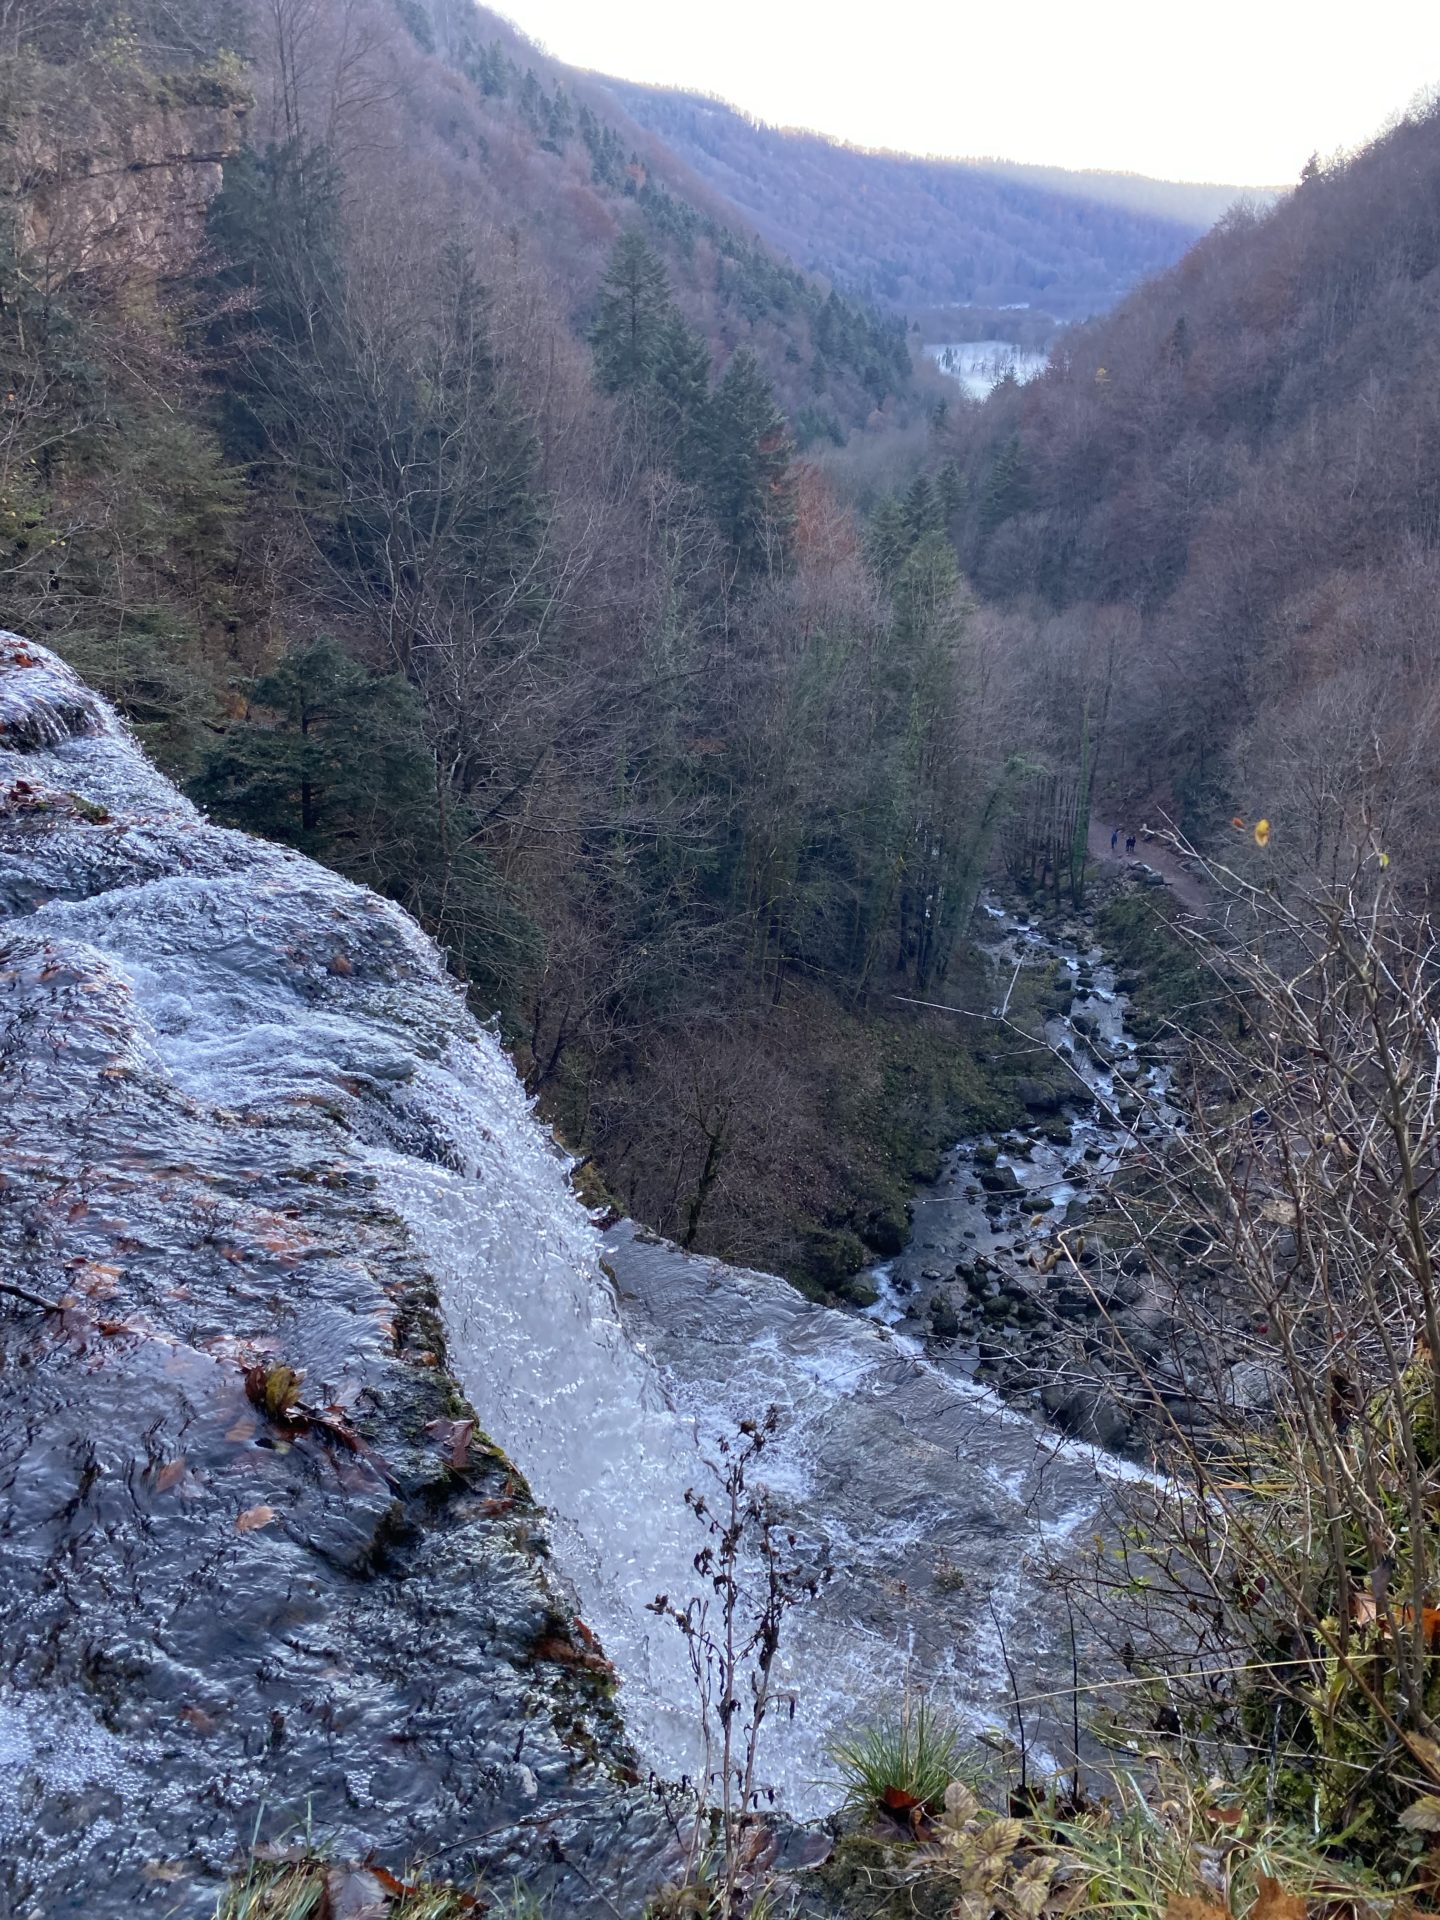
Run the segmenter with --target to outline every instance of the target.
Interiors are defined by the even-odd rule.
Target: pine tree
[[[706,440],[706,487],[717,522],[745,568],[763,571],[782,554],[794,521],[790,465],[793,448],[784,417],[776,403],[771,387],[750,350],[742,348],[734,355],[714,395]]]
[[[1025,510],[1029,504],[1030,492],[1018,435],[1012,435],[999,450],[989,473],[981,507],[981,529],[988,535],[1005,520]]]
[[[892,494],[882,501],[872,513],[866,535],[866,553],[871,567],[882,583],[888,586],[893,583],[914,543],[904,503],[898,496]]]
[[[928,476],[921,472],[913,481],[905,496],[905,518],[913,543],[917,542],[927,534],[940,531],[942,527],[942,515],[940,502],[934,487]]]
[[[965,482],[957,461],[952,458],[946,461],[940,471],[937,484],[942,516],[947,523],[960,511],[965,499]]]
[[[254,686],[254,703],[270,719],[230,727],[211,751],[191,791],[227,819],[266,836],[281,839],[349,872],[385,866],[382,885],[399,876],[389,863],[400,847],[400,869],[433,829],[434,765],[425,744],[420,699],[400,676],[372,676],[331,639],[322,638],[292,652]]]
[[[673,308],[660,329],[652,375],[657,423],[667,453],[682,478],[693,480],[700,478],[709,424],[711,363],[708,348],[699,336]]]
[[[632,390],[646,383],[653,371],[670,306],[668,282],[664,266],[637,227],[624,231],[616,243],[601,289],[597,318],[591,336],[598,378],[603,388],[611,392]]]

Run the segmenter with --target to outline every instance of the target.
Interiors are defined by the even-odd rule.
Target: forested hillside
[[[837,1283],[898,1233],[912,1170],[981,1091],[959,1049],[892,1011],[891,990],[941,981],[964,926],[1007,788],[1005,681],[969,613],[937,498],[927,490],[874,554],[794,446],[808,407],[833,425],[875,414],[869,445],[910,405],[904,338],[860,308],[834,298],[630,159],[622,136],[459,0],[297,0],[48,4],[7,13],[2,337],[9,398],[0,439],[4,621],[54,645],[122,708],[162,763],[221,819],[287,841],[404,902],[437,935],[484,1013],[497,1011],[533,1093],[635,1214],[687,1241]]]
[[[1047,373],[1022,390],[1011,384],[941,438],[933,457],[961,457],[970,486],[954,525],[964,565],[985,597],[1008,607],[1011,642],[1043,662],[1087,662],[1095,722],[1076,730],[1063,758],[1073,781],[1087,759],[1109,806],[1171,805],[1191,832],[1211,843],[1232,817],[1272,821],[1270,867],[1329,874],[1372,839],[1422,885],[1440,868],[1435,772],[1439,688],[1433,639],[1440,556],[1440,117],[1434,107],[1407,120],[1347,164],[1309,169],[1298,191],[1266,215],[1233,214],[1168,273],[1138,290],[1113,316],[1070,334]]]
[[[752,218],[763,234],[803,266],[831,277],[841,286],[905,313],[964,304],[992,308],[1023,302],[1065,321],[1104,311],[1141,278],[1169,266],[1240,190],[1184,188],[1112,178],[866,151],[812,133],[768,127],[709,97],[613,81],[605,83],[632,115]],[[1139,190],[1154,189],[1148,205]]]
[[[806,278],[758,236],[746,218],[638,127],[604,91],[549,59],[499,16],[466,0],[394,0],[392,18],[409,44],[400,55],[403,103],[412,138],[421,140],[443,168],[447,189],[499,230],[519,228],[544,266],[573,328],[585,332],[611,245],[620,226],[637,223],[666,263],[680,308],[714,355],[724,358],[742,344],[758,355],[802,442],[818,437],[837,439],[884,407],[905,413],[912,374],[902,327]]]

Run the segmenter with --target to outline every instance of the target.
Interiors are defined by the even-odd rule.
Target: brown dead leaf
[[[230,1427],[225,1431],[224,1439],[236,1443],[247,1443],[254,1438],[258,1430],[258,1422],[248,1413],[243,1415]]]
[[[179,1718],[196,1731],[205,1735],[214,1730],[215,1724],[213,1717],[202,1708],[194,1705],[188,1705],[179,1710]]]
[[[248,1532],[260,1529],[268,1525],[275,1517],[274,1510],[268,1505],[262,1503],[244,1511],[237,1517],[236,1526],[239,1532]]]
[[[1203,1898],[1189,1895],[1177,1894],[1170,1897],[1166,1907],[1165,1920],[1231,1920],[1225,1908]]]
[[[1287,1891],[1279,1881],[1262,1873],[1258,1879],[1257,1897],[1248,1920],[1306,1920],[1306,1903],[1304,1897]]]
[[[144,1877],[153,1882],[164,1885],[175,1884],[187,1876],[188,1869],[179,1863],[169,1861],[151,1860],[146,1862],[142,1870]]]
[[[183,1478],[187,1469],[186,1457],[182,1455],[171,1460],[158,1470],[153,1483],[157,1492],[165,1492],[176,1486]]]
[[[886,1811],[898,1816],[905,1815],[922,1804],[917,1796],[894,1786],[887,1786],[880,1796],[880,1804]]]
[[[1228,1829],[1236,1828],[1242,1823],[1244,1815],[1242,1809],[1231,1806],[1213,1806],[1205,1809],[1206,1817],[1215,1824]]]
[[[1399,1824],[1413,1831],[1428,1833],[1440,1833],[1440,1797],[1425,1794],[1399,1815]]]
[[[1440,1779],[1440,1744],[1420,1734],[1406,1731],[1403,1736],[1410,1750],[1436,1779]]]
[[[425,1430],[445,1452],[450,1466],[457,1471],[463,1470],[467,1461],[468,1451],[476,1429],[476,1421],[472,1418],[453,1420],[439,1418],[427,1423]]]

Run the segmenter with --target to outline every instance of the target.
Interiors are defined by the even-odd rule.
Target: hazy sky
[[[809,127],[861,144],[940,154],[981,155],[1246,184],[1293,181],[1309,153],[1357,145],[1440,78],[1440,0],[1058,0],[745,0],[498,0],[499,9],[563,61],[630,78],[716,93],[768,122]]]

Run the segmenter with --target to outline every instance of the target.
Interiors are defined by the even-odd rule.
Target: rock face
[[[164,80],[131,76],[127,85],[101,73],[83,95],[67,88],[52,101],[41,98],[18,130],[23,242],[57,282],[70,275],[133,280],[137,272],[163,276],[188,267],[203,242],[207,208],[222,186],[224,162],[240,152],[248,98],[235,82],[219,75],[187,74]]]
[[[586,1910],[659,1870],[653,1811],[625,1782],[629,1759],[606,1696],[607,1671],[548,1571],[545,1525],[523,1482],[477,1427],[448,1370],[429,1271],[387,1197],[384,1168],[400,1158],[460,1163],[436,1064],[461,1058],[496,1086],[486,1145],[518,1243],[546,1231],[523,1197],[554,1179],[499,1046],[473,1024],[432,948],[399,910],[284,851],[210,826],[155,773],[105,711],[51,654],[0,635],[0,1341],[0,1911],[20,1916],[213,1915],[217,1880],[263,1810],[269,1832],[309,1815],[343,1852],[470,1869],[478,1860],[552,1884],[558,1911]]]

